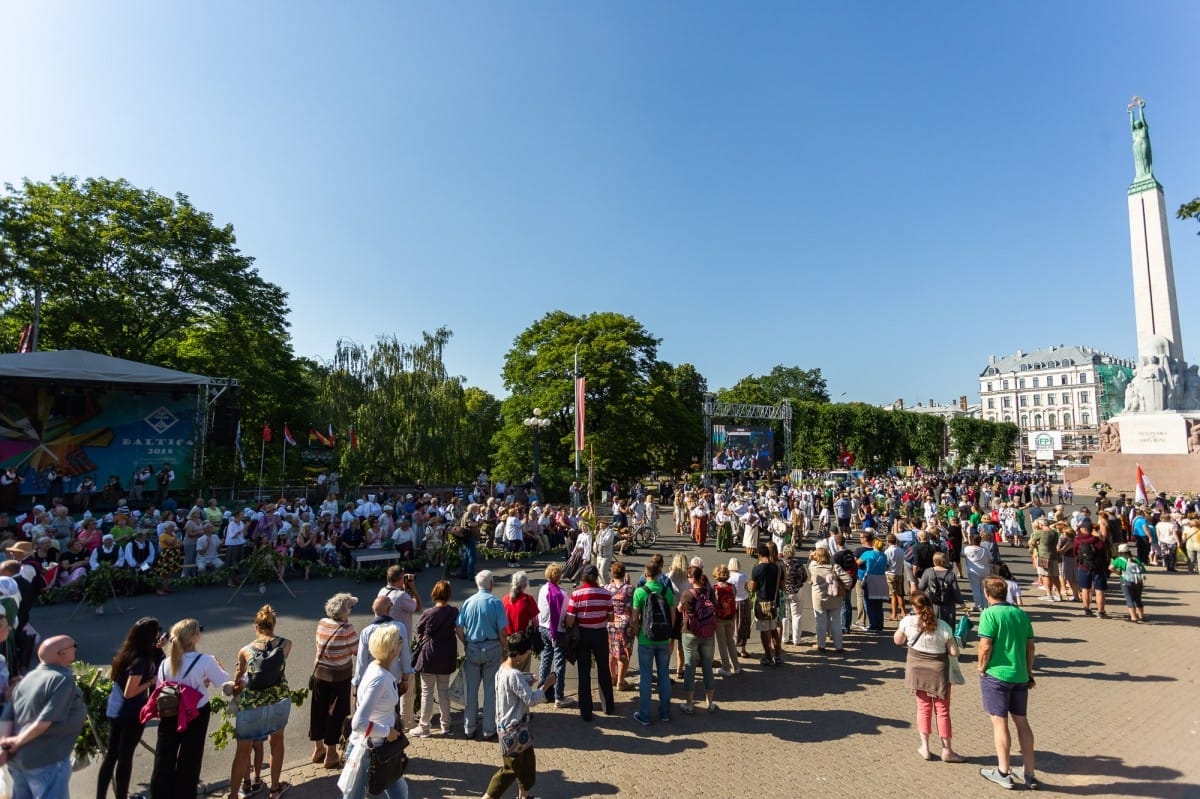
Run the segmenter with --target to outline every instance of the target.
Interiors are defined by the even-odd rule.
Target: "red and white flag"
[[[332,423],[328,423],[328,442],[327,446],[331,448],[335,446],[336,441],[333,428]]]
[[[350,430],[350,445],[352,449],[358,449],[358,439],[355,427],[351,425]]]
[[[264,443],[271,443],[271,438],[272,432],[269,423],[264,423],[263,428],[262,435],[262,439]]]
[[[1145,474],[1139,463],[1137,467],[1135,490],[1135,502],[1140,502],[1144,503],[1148,502],[1149,493],[1154,490],[1153,484]]]
[[[32,351],[32,325],[26,324],[22,329],[16,353],[27,353]]]
[[[285,422],[283,429],[283,434],[285,442],[290,446],[296,447],[297,443],[291,433],[287,423]]]
[[[575,383],[575,403],[576,407],[575,430],[575,447],[576,451],[580,451],[584,450],[585,433],[585,410],[586,378],[583,376],[577,376]]]

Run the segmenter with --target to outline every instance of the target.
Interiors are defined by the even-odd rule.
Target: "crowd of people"
[[[414,554],[451,535],[463,549],[460,575],[474,579],[476,592],[455,608],[451,582],[440,580],[423,602],[411,573],[396,565],[371,603],[372,621],[359,632],[349,618],[359,599],[347,593],[331,596],[316,627],[308,713],[313,762],[340,773],[344,797],[365,796],[373,750],[409,737],[455,734],[448,694],[460,657],[465,696],[461,734],[500,744],[502,764],[483,796],[497,799],[515,783],[526,797],[537,779],[528,708],[541,702],[576,708],[585,722],[598,713],[620,715],[618,692],[637,693],[632,720],[644,726],[671,721],[672,714],[718,713],[717,681],[743,674],[755,639],[759,666],[775,669],[784,662],[784,647],[801,648],[803,621],[811,612],[817,635],[805,648],[818,655],[837,656],[848,633],[891,634],[907,651],[905,685],[916,697],[920,758],[961,762],[951,740],[950,695],[970,619],[978,626],[983,703],[995,726],[998,766],[980,772],[991,782],[1037,787],[1032,735],[1026,714],[1035,653],[1022,590],[1004,560],[1028,558],[1045,601],[1078,602],[1083,615],[1105,616],[1108,579],[1119,580],[1131,623],[1144,621],[1142,597],[1147,569],[1196,568],[1200,545],[1196,500],[1159,495],[1146,504],[1101,493],[1092,507],[1050,503],[1056,493],[1040,480],[933,477],[911,480],[884,478],[840,486],[817,481],[742,482],[673,491],[675,529],[701,547],[715,545],[716,562],[652,554],[635,575],[619,550],[631,527],[654,520],[655,503],[650,495],[615,496],[605,520],[586,507],[552,506],[527,495],[362,497],[347,504],[332,496],[315,509],[301,499],[230,510],[200,499],[184,513],[182,535],[172,508],[118,509],[108,516],[71,518],[59,504],[0,520],[9,560],[0,565],[0,628],[9,656],[0,663],[5,711],[17,723],[0,731],[0,749],[23,796],[66,796],[70,752],[57,745],[78,733],[69,684],[75,643],[65,636],[40,637],[27,623],[34,585],[71,585],[75,569],[135,569],[156,574],[163,592],[186,566],[211,567],[207,537],[218,541],[212,556],[235,567],[249,542],[299,553],[329,533],[360,548],[410,545]],[[234,655],[231,672],[201,649],[203,627],[193,618],[165,627],[151,616],[134,623],[111,666],[110,734],[96,795],[129,798],[131,763],[146,722],[160,718],[150,796],[193,795],[198,784],[210,720],[209,697],[222,694],[231,700],[236,732],[230,796],[282,796],[283,733],[292,709],[285,667],[293,642],[276,634],[273,608],[264,605],[250,625],[254,638]],[[562,548],[534,592],[527,571],[516,571],[501,599],[493,572],[476,569],[473,547],[499,541],[509,550]],[[41,732],[26,691],[63,692],[63,712]],[[1016,729],[1024,769],[1009,764],[1009,719]],[[380,790],[393,799],[407,796],[407,783],[400,774]],[[564,694],[568,663],[579,673],[576,698]],[[37,652],[37,669],[19,665],[30,652]],[[18,649],[11,645],[21,630],[29,639]],[[754,559],[748,574],[737,552]],[[940,749],[929,744],[936,723]],[[77,560],[52,557],[59,548]],[[636,684],[629,679],[636,654]]]

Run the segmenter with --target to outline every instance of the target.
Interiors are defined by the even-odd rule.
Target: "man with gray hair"
[[[367,667],[373,660],[369,646],[371,637],[377,629],[390,624],[397,627],[402,644],[400,655],[393,661],[390,671],[397,681],[402,696],[413,693],[411,679],[413,672],[412,661],[409,648],[402,643],[408,640],[408,634],[404,624],[392,617],[392,601],[386,594],[375,597],[371,607],[375,618],[361,631],[354,675],[351,681],[356,690]]]
[[[24,677],[14,690],[0,720],[8,723],[15,733],[0,739],[0,765],[7,763],[13,782],[13,798],[18,799],[69,799],[71,770],[70,756],[86,717],[86,708],[71,667],[76,657],[77,643],[68,636],[59,635],[47,639],[38,649],[39,666]]]
[[[495,690],[495,677],[505,652],[507,617],[503,603],[492,594],[494,579],[491,570],[482,570],[475,576],[478,592],[466,600],[461,607],[456,624],[458,637],[465,644],[466,654],[464,666],[466,689],[464,716],[464,732],[469,737],[473,737],[476,730],[478,707],[478,693],[481,681],[484,691],[483,716],[483,740],[496,739]]]

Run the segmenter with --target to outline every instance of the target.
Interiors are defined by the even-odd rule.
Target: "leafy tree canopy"
[[[1200,223],[1200,196],[1189,202],[1182,205],[1177,212],[1177,218],[1182,220],[1193,219]]]
[[[803,369],[797,366],[787,367],[778,364],[768,374],[759,376],[749,375],[743,378],[731,388],[719,390],[717,397],[722,402],[775,405],[786,399],[794,405],[804,402],[829,402],[829,396],[826,382],[819,368]]]

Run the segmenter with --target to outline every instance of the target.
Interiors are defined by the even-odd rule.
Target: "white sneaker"
[[[564,708],[574,706],[576,703],[574,699],[569,697],[564,697],[555,701],[555,706],[559,708]]]
[[[724,668],[717,669],[717,674],[722,677],[726,677],[733,676],[731,672]]]

